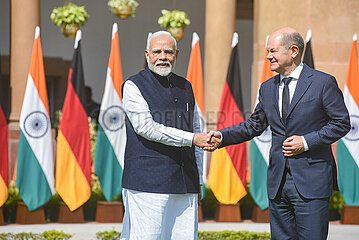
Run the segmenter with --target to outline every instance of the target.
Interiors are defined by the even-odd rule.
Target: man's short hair
[[[298,32],[293,32],[295,33],[284,33],[282,34],[281,45],[289,49],[292,45],[296,45],[299,49],[299,52],[300,56],[301,56],[304,50],[304,41],[302,37]]]
[[[155,38],[162,35],[168,36],[173,40],[175,45],[175,49],[174,49],[176,52],[177,48],[177,41],[175,39],[169,32],[165,31],[158,31],[152,34],[148,37],[147,42],[146,50],[149,50],[150,46],[150,41]]]

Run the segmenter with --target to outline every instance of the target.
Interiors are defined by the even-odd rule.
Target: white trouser
[[[163,194],[142,192],[125,189],[123,189],[123,199],[125,210],[121,240],[167,240],[172,239],[185,240],[198,239],[198,194]]]

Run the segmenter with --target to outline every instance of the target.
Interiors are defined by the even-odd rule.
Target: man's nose
[[[159,54],[159,59],[167,59],[167,55],[166,55],[165,51],[161,51],[160,56]]]
[[[266,57],[266,59],[270,60],[272,57],[272,55],[269,51]]]

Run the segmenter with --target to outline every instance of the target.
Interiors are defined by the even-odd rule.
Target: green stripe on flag
[[[200,200],[204,199],[206,195],[206,189],[204,184],[202,185],[201,186],[201,199]]]
[[[99,178],[101,185],[103,193],[107,201],[110,201],[117,195],[122,192],[122,183],[121,185],[122,177],[122,168],[116,156],[112,146],[105,133],[102,128],[101,124],[98,125],[97,140],[95,154],[95,173]]]
[[[268,201],[267,188],[267,172],[268,166],[259,149],[257,145],[254,140],[251,143],[250,155],[251,161],[251,175],[250,186],[249,190],[252,197],[256,203],[262,210],[266,209],[269,205]]]
[[[339,189],[343,196],[344,200],[347,205],[359,205],[359,168],[352,156],[348,150],[345,144],[342,140],[338,140],[337,149],[338,173],[338,179]]]
[[[25,136],[20,129],[20,137],[18,149],[18,156],[17,171],[16,184],[19,189],[20,195],[30,211],[34,210],[46,203],[52,196],[51,190],[48,183],[44,173],[39,163],[37,158],[34,153]]]

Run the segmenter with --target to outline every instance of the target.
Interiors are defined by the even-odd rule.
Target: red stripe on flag
[[[8,181],[9,175],[8,156],[8,133],[7,122],[1,106],[0,107],[0,173],[7,187],[9,183]]]
[[[220,111],[218,117],[217,125],[217,129],[221,129],[232,126],[241,122],[244,120],[243,116],[236,103],[233,97],[227,81],[225,81],[225,82],[220,105]]]
[[[217,124],[217,129],[221,129],[232,126],[241,122],[244,121],[243,116],[236,103],[229,88],[227,80],[224,85],[220,107],[220,111]],[[228,153],[231,158],[232,162],[237,173],[242,182],[244,187],[246,187],[246,161],[242,161],[246,159],[246,146],[245,142],[240,144],[225,147]]]

